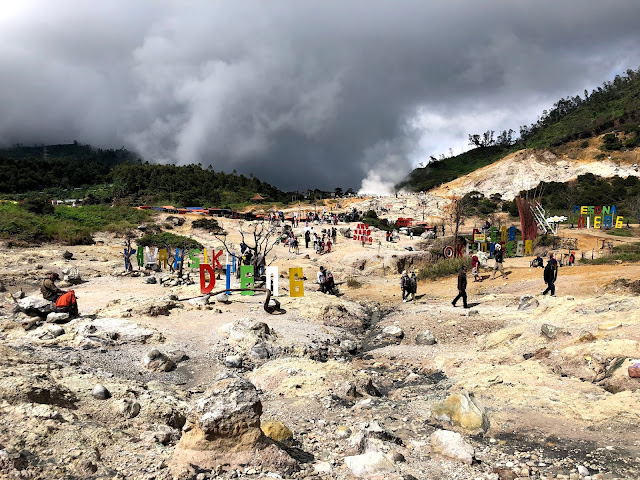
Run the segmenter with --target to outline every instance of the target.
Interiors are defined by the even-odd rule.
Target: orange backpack
[[[56,302],[56,308],[63,308],[71,306],[75,304],[76,302],[76,298],[74,290],[71,290],[59,297]]]

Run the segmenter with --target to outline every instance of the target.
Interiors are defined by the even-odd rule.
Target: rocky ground
[[[199,296],[199,285],[146,284],[151,276],[160,280],[165,274],[122,275],[121,239],[103,234],[94,246],[4,249],[0,252],[1,280],[5,288],[0,308],[0,478],[48,478],[198,479],[217,478],[560,479],[640,479],[640,379],[629,377],[628,369],[640,356],[639,301],[633,282],[640,276],[640,265],[561,267],[556,298],[542,297],[542,269],[529,269],[528,259],[507,259],[508,278],[469,284],[470,309],[452,307],[456,278],[420,283],[416,301],[401,303],[398,272],[418,265],[425,255],[411,240],[367,247],[340,237],[333,253],[319,257],[303,246],[298,256],[279,246],[274,251],[280,271],[281,313],[270,315],[261,307],[264,297],[232,295],[230,304]],[[18,297],[38,297],[37,282],[50,270],[66,273],[79,299],[80,317],[71,320],[46,316],[46,308]],[[320,294],[312,281],[320,264],[330,267],[340,285],[339,297]],[[287,267],[303,266],[306,278],[304,298],[288,298]],[[191,232],[189,220],[178,233],[190,233],[209,247],[216,241],[202,232]],[[230,239],[237,241],[237,222],[224,221]],[[347,277],[359,280],[349,287]]]

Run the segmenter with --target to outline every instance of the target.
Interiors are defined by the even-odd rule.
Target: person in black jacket
[[[466,286],[467,288],[467,277],[466,279],[467,272],[467,268],[463,265],[460,270],[458,277],[458,294],[452,302],[452,305],[455,307],[458,300],[462,297],[463,303],[463,308],[469,308],[467,301]]]
[[[305,248],[309,248],[310,239],[311,239],[309,230],[306,230],[304,235],[305,241]]]
[[[544,270],[543,277],[547,287],[542,293],[542,295],[546,295],[547,292],[551,291],[551,296],[555,296],[555,282],[557,278],[558,265],[552,253],[550,253],[548,262]]]
[[[504,257],[503,251],[500,244],[498,242],[495,246],[494,254],[495,264],[493,273],[492,280],[496,278],[496,273],[499,271],[504,278],[508,278],[505,274],[503,263]]]

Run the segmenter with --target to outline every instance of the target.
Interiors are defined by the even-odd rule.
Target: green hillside
[[[418,168],[414,170],[402,181],[396,185],[397,189],[406,189],[412,191],[426,191],[460,177],[492,163],[503,157],[509,151],[505,147],[499,146],[489,146],[487,147],[479,147],[457,156],[434,162],[423,168]]]
[[[412,191],[425,191],[464,175],[499,160],[509,153],[526,148],[553,148],[568,142],[609,132],[604,138],[603,151],[620,150],[634,148],[640,145],[640,70],[629,70],[623,75],[617,75],[613,81],[604,82],[602,86],[595,89],[590,94],[585,90],[582,96],[569,97],[558,100],[549,111],[543,111],[538,121],[529,126],[520,126],[520,137],[513,142],[507,132],[502,132],[494,142],[492,130],[481,135],[469,135],[470,141],[478,147],[457,156],[431,162],[428,166],[414,170],[402,181],[396,185],[397,190],[402,188]]]
[[[19,200],[35,196],[50,198],[80,198],[91,204],[118,202],[125,205],[156,204],[173,204],[180,207],[191,206],[234,207],[247,204],[250,198],[257,193],[263,196],[266,202],[287,202],[292,196],[250,175],[249,177],[233,173],[216,172],[210,168],[203,168],[199,165],[178,166],[143,163],[135,153],[122,149],[97,149],[90,146],[75,143],[67,145],[36,146],[30,147],[18,145],[0,150],[0,196],[6,199]]]

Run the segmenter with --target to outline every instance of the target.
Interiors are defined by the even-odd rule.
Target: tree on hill
[[[457,252],[458,240],[458,235],[459,229],[467,215],[468,201],[463,197],[455,196],[450,198],[450,203],[445,208],[445,219],[449,226],[454,236],[454,252]]]

